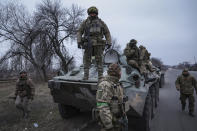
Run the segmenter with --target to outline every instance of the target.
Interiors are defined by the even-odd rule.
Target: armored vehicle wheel
[[[151,118],[153,119],[155,115],[155,110],[156,104],[155,106],[156,102],[156,85],[155,84],[150,87],[151,103]]]
[[[156,109],[158,107],[159,99],[159,82],[157,82],[155,86],[156,86],[155,97],[156,95],[155,105]]]
[[[152,95],[148,94],[146,100],[143,113],[144,125],[143,129],[144,127],[143,131],[150,131],[150,125],[151,119],[152,105],[151,96]]]
[[[78,110],[75,108],[71,106],[62,104],[58,104],[58,106],[59,112],[62,118],[65,119],[69,118],[76,114]]]
[[[160,88],[162,88],[164,84],[164,74],[161,74],[161,77],[159,82],[160,86],[159,84]]]

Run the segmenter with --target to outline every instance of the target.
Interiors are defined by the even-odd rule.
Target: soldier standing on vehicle
[[[131,39],[133,40],[129,40],[131,41],[129,42],[124,50],[124,54],[127,58],[127,61],[128,65],[132,66],[132,67],[136,68],[140,71],[141,71],[140,68],[140,55],[139,48],[136,46],[137,42],[135,39]]]
[[[184,111],[185,109],[187,97],[189,100],[189,115],[193,117],[194,117],[194,105],[195,99],[193,94],[194,92],[194,88],[196,91],[196,95],[197,93],[197,87],[195,78],[189,74],[188,69],[184,69],[182,73],[182,75],[180,75],[177,79],[175,83],[176,87],[177,90],[180,91],[180,98],[182,106],[182,110]]]
[[[96,96],[97,106],[99,118],[99,126],[100,124],[102,128],[101,131],[120,131],[124,128],[128,128],[127,126],[128,122],[124,108],[123,91],[123,89],[120,83],[119,82],[120,76],[121,78],[121,69],[118,64],[111,64],[109,67],[108,71],[108,75],[102,79],[98,86],[98,88]]]
[[[29,108],[29,100],[33,100],[33,99],[35,92],[34,86],[31,80],[27,76],[27,72],[25,71],[21,71],[20,74],[20,76],[18,80],[17,79],[15,94],[16,98],[15,103],[16,107],[23,112],[23,117],[26,118],[29,116],[30,109]]]
[[[77,34],[77,38],[78,48],[81,48],[85,49],[84,56],[83,55],[84,71],[84,78],[82,79],[87,80],[89,77],[89,69],[91,64],[91,60],[92,56],[95,56],[98,72],[98,78],[101,79],[103,75],[103,61],[102,63],[103,56],[103,52],[106,46],[108,50],[111,46],[111,37],[110,32],[106,24],[99,18],[98,17],[98,10],[96,7],[92,6],[87,11],[88,15],[89,15],[87,19],[81,24]],[[104,35],[106,40],[103,39]]]

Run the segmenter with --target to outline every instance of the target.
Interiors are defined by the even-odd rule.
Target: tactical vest
[[[19,96],[23,97],[28,96],[32,95],[31,94],[31,90],[30,87],[27,82],[27,80],[19,80],[18,84],[17,82]]]
[[[181,74],[179,83],[180,85],[180,89],[181,93],[188,94],[193,94],[194,90],[194,88],[193,77],[191,76],[185,77],[182,75]]]
[[[120,117],[122,115],[121,113],[123,109],[122,110],[123,96],[123,91],[121,86],[120,83],[114,84],[115,83],[111,83],[111,87],[112,91],[111,91],[113,94],[112,99],[111,97],[110,108],[111,112],[116,116]]]
[[[135,50],[134,54],[130,56],[127,57],[129,61],[130,60],[137,60],[138,62],[140,54],[139,53],[139,49],[137,47],[133,47],[131,48],[130,46],[130,50]]]
[[[93,20],[87,19],[85,23],[85,36],[86,38],[89,34],[90,37],[98,37],[103,38],[103,21],[102,23],[101,19],[97,18]]]

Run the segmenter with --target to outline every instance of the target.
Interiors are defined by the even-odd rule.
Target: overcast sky
[[[91,6],[96,6],[99,10],[99,17],[105,21],[109,28],[112,36],[116,38],[122,49],[124,49],[128,41],[133,38],[137,40],[139,45],[145,45],[153,57],[157,57],[161,59],[165,64],[174,65],[184,61],[188,61],[194,64],[194,55],[197,59],[197,13],[197,0],[132,0],[62,0],[62,2],[65,7],[69,7],[73,4],[77,4],[82,7],[86,9]],[[43,0],[21,0],[22,3],[27,7],[30,12],[34,11],[37,4]],[[71,47],[72,52],[76,52],[78,50],[76,44],[72,42]],[[80,53],[76,54],[76,53],[72,55],[82,56]],[[80,61],[81,57],[77,60]]]

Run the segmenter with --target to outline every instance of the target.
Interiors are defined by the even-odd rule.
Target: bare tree
[[[69,56],[69,54],[66,49],[64,43],[65,45],[66,40],[73,39],[75,40],[78,27],[82,21],[82,18],[84,14],[84,10],[77,6],[78,5],[72,5],[71,9],[63,8],[61,3],[60,1],[52,0],[45,0],[40,4],[39,4],[37,8],[37,12],[35,14],[36,23],[40,26],[43,31],[45,31],[53,47],[53,49],[56,55],[60,58],[62,65],[62,69],[67,72],[69,64],[74,60],[73,57]]]
[[[2,5],[0,19],[0,35],[3,41],[6,41],[11,43],[12,45],[9,51],[4,55],[0,61],[4,61],[6,59],[17,56],[21,57],[22,56],[23,57],[30,62],[34,67],[39,76],[45,80],[47,80],[45,71],[47,66],[46,65],[50,64],[51,60],[50,61],[51,54],[49,44],[50,46],[49,41],[44,41],[47,39],[46,36],[45,32],[42,32],[35,22],[33,18],[27,12],[23,6],[15,3],[8,3],[7,5],[3,6]]]

